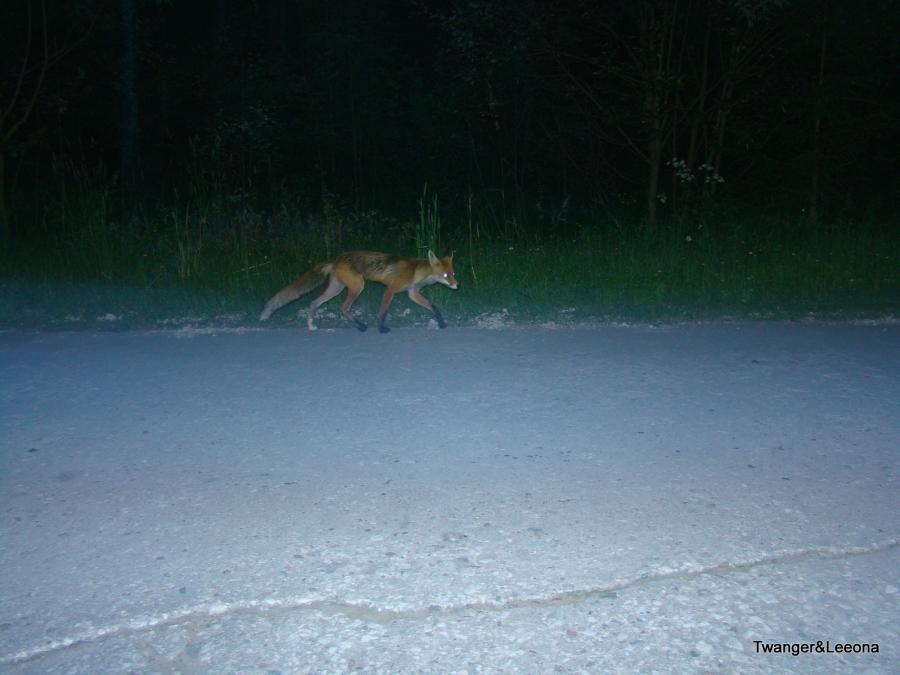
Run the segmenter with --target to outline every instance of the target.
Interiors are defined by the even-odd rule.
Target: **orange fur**
[[[317,264],[292,283],[282,289],[269,300],[260,316],[260,320],[266,320],[273,312],[311,291],[328,279],[328,286],[309,306],[308,328],[315,331],[314,316],[319,306],[336,296],[346,287],[347,295],[341,306],[341,313],[361,331],[366,331],[367,325],[352,315],[351,308],[353,303],[363,290],[366,280],[379,282],[386,286],[378,316],[379,331],[385,333],[390,330],[385,324],[385,317],[395,294],[406,291],[411,300],[434,314],[441,329],[447,326],[438,308],[419,292],[422,287],[435,283],[440,283],[452,289],[458,288],[453,267],[453,255],[439,259],[430,249],[427,258],[404,258],[383,253],[363,251],[353,251],[341,254],[331,261]]]

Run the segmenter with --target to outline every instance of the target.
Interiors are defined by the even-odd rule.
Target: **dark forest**
[[[0,207],[5,321],[19,322],[23,303],[34,306],[47,284],[105,284],[145,292],[181,287],[197,313],[211,316],[233,307],[245,311],[309,263],[342,250],[372,248],[421,257],[428,248],[456,251],[464,290],[447,301],[459,316],[505,307],[527,316],[549,316],[570,303],[581,317],[676,317],[731,313],[770,315],[879,313],[896,310],[898,161],[900,105],[900,5],[888,0],[640,0],[592,2],[471,1],[467,2],[270,0],[51,2],[3,2],[0,50]],[[137,300],[80,288],[72,294],[100,295],[126,313],[165,315],[146,294]]]

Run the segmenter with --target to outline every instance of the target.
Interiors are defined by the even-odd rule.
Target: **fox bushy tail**
[[[324,282],[333,269],[333,263],[319,263],[302,275],[296,280],[279,291],[267,302],[259,318],[262,322],[267,320],[271,314],[287,304],[310,292]]]

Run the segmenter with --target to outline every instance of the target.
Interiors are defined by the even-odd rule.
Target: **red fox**
[[[352,315],[351,306],[364,288],[364,280],[378,281],[386,286],[377,319],[379,332],[386,333],[391,330],[385,325],[386,312],[395,294],[406,290],[410,299],[433,313],[441,329],[446,328],[446,323],[437,306],[422,295],[419,289],[433,283],[440,283],[452,289],[458,289],[452,262],[453,254],[440,259],[429,249],[427,258],[404,258],[383,253],[363,251],[346,252],[327,262],[319,263],[273,296],[267,303],[260,316],[261,321],[267,320],[271,314],[283,306],[310,292],[328,279],[328,284],[323,293],[309,304],[308,327],[311,331],[317,330],[313,320],[318,307],[340,293],[346,287],[348,291],[340,312],[361,331],[366,331],[367,325]]]

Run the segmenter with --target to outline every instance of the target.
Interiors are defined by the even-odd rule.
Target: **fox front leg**
[[[421,306],[433,313],[437,321],[439,328],[444,329],[447,325],[437,305],[427,299],[418,291],[414,289],[410,289],[407,294],[411,300]]]

